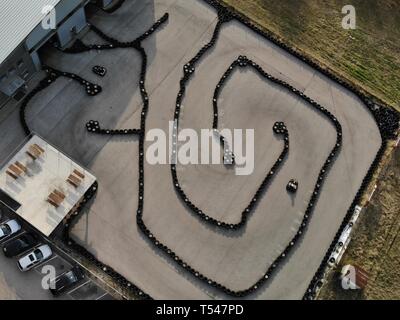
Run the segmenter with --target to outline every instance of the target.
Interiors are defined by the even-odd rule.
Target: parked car
[[[3,252],[6,257],[14,257],[32,248],[38,244],[37,236],[34,235],[30,233],[24,233],[24,234],[10,241],[3,246]]]
[[[13,219],[3,223],[3,224],[0,225],[0,240],[7,236],[11,235],[17,232],[21,229],[21,227],[17,220]]]
[[[47,245],[41,245],[25,255],[18,260],[17,264],[20,270],[23,271],[27,271],[34,267],[36,265],[46,260],[51,257],[52,253],[52,252],[51,248]]]
[[[66,272],[62,274],[51,282],[51,286],[50,290],[51,292],[54,296],[58,296],[70,289],[82,280],[84,279],[85,275],[82,269],[78,266],[74,266],[71,270]]]

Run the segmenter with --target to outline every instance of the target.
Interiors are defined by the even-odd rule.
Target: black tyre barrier
[[[178,195],[192,213],[205,222],[217,227],[230,230],[240,230],[245,224],[249,216],[255,209],[271,179],[275,176],[287,155],[289,148],[289,135],[286,127],[283,122],[276,122],[273,128],[274,133],[280,135],[284,135],[284,149],[266,176],[248,205],[241,214],[241,220],[237,223],[228,223],[212,218],[194,204],[188,197],[183,190],[179,181],[175,164],[171,165],[173,184]],[[218,127],[218,99],[222,89],[234,71],[238,68],[251,68],[264,78],[274,83],[281,85],[308,102],[330,119],[337,130],[338,140],[336,144],[340,145],[341,141],[341,127],[338,121],[324,108],[302,93],[286,83],[269,75],[258,65],[244,56],[239,56],[229,67],[218,83],[214,92],[213,101],[213,128],[215,131]],[[180,110],[183,101],[185,89],[190,77],[194,72],[195,66],[203,54],[212,47],[208,44],[214,44],[222,24],[218,23],[215,30],[212,41],[205,46],[207,50],[201,49],[199,54],[196,55],[196,59],[185,65],[184,70],[184,76],[181,80],[181,88],[178,94],[174,117],[175,123],[179,124]],[[331,153],[327,163],[329,164],[335,155],[337,150],[336,147]],[[318,189],[313,190],[318,193],[320,186],[319,182]],[[221,137],[223,144],[225,139]],[[179,127],[178,124],[176,130],[178,131]]]
[[[26,135],[30,135],[31,131],[27,123],[25,114],[27,106],[30,101],[35,95],[49,86],[53,83],[60,77],[66,77],[72,79],[76,81],[86,88],[86,93],[90,96],[94,96],[102,92],[102,89],[100,85],[94,84],[84,79],[77,75],[72,73],[64,72],[57,70],[48,66],[43,66],[43,70],[47,73],[47,77],[40,82],[24,99],[21,104],[20,111],[20,121]]]
[[[61,51],[65,53],[71,53],[73,54],[80,53],[92,50],[110,50],[118,48],[133,48],[139,51],[141,50],[141,42],[143,41],[153,34],[162,25],[169,20],[169,14],[165,13],[161,18],[152,25],[153,26],[140,36],[132,41],[122,42],[111,37],[107,35],[101,30],[95,26],[91,24],[89,24],[90,29],[94,32],[101,38],[105,40],[109,44],[94,44],[88,45],[77,39],[72,46],[63,50],[59,49]]]
[[[94,133],[108,135],[137,135],[141,133],[141,129],[102,129],[100,126],[99,122],[94,120],[90,120],[86,125],[87,132]]]
[[[97,65],[93,67],[92,70],[93,73],[101,77],[104,77],[106,75],[107,71],[107,69],[106,68],[102,66]]]

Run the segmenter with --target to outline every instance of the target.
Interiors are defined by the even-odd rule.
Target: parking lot
[[[244,289],[258,279],[295,233],[306,208],[320,169],[335,142],[335,129],[304,102],[277,86],[265,81],[253,72],[236,71],[226,85],[220,99],[221,128],[255,128],[255,171],[249,176],[238,177],[222,166],[203,165],[177,166],[183,188],[190,198],[212,217],[235,222],[282,149],[282,142],[271,133],[275,121],[284,121],[290,133],[291,145],[288,158],[242,231],[234,234],[219,231],[204,224],[183,205],[174,190],[169,165],[145,165],[144,221],[154,235],[200,272],[234,289]],[[31,101],[27,118],[33,130],[91,170],[99,182],[98,194],[88,214],[84,215],[74,227],[73,236],[100,260],[109,265],[156,299],[193,299],[228,298],[225,294],[197,280],[152,246],[136,225],[138,166],[137,137],[127,138],[91,135],[85,129],[86,122],[95,118],[108,128],[138,128],[140,120],[141,101],[138,85],[141,60],[138,54],[128,48],[99,52],[93,51],[76,55],[64,54],[54,50],[48,52],[45,62],[53,67],[75,73],[103,87],[102,95],[87,97],[81,87],[62,78]],[[241,54],[248,56],[273,75],[284,80],[317,101],[336,116],[343,128],[343,146],[326,180],[306,233],[295,250],[269,283],[248,298],[267,299],[300,299],[320,263],[380,146],[381,140],[375,121],[357,97],[321,74],[237,22],[233,21],[224,26],[215,48],[202,59],[187,89],[180,126],[188,128],[210,128],[212,123],[212,102],[215,86],[229,65]],[[147,128],[158,128],[168,131],[168,121],[172,120],[183,67],[211,37],[217,22],[216,11],[201,0],[139,0],[127,2],[114,14],[98,13],[90,20],[105,32],[122,41],[132,40],[141,34],[166,12],[170,14],[169,23],[142,44],[148,55],[148,72],[146,84],[150,100]],[[3,135],[0,150],[3,154],[12,151],[23,137],[16,109],[0,125]],[[299,181],[299,190],[295,197],[289,197],[284,190],[287,183],[293,177]],[[91,71],[93,65],[103,65],[109,70],[105,78],[96,77]],[[90,32],[82,39],[86,43],[101,43],[97,36]]]
[[[21,254],[14,258],[6,258],[3,253],[0,253],[0,299],[45,300],[101,300],[114,299],[112,297],[89,278],[87,277],[63,294],[56,298],[51,294],[49,290],[42,287],[42,279],[47,275],[45,266],[53,266],[57,277],[65,272],[70,270],[75,263],[71,260],[72,259],[52,246],[53,255],[47,260],[35,266],[32,270],[25,272],[21,272],[17,266],[17,259],[23,255]],[[26,233],[27,232],[23,230],[17,233],[0,240],[0,246],[2,247],[7,244]],[[10,219],[3,216],[2,223]]]

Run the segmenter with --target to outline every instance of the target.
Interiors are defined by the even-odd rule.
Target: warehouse
[[[17,102],[26,94],[26,82],[40,69],[41,63],[38,51],[51,37],[61,47],[67,46],[86,26],[85,7],[90,0],[37,0],[33,1],[19,0],[1,0],[0,5],[0,54],[0,109],[13,97]],[[112,0],[96,2],[102,6],[110,5]]]

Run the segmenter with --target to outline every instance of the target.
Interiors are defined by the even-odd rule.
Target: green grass
[[[261,27],[274,33],[289,44],[317,60],[331,69],[382,100],[400,110],[400,3],[396,0],[249,0],[220,0],[240,13],[248,17]],[[347,4],[352,4],[356,8],[357,30],[344,30],[341,26],[342,15],[341,8]]]

